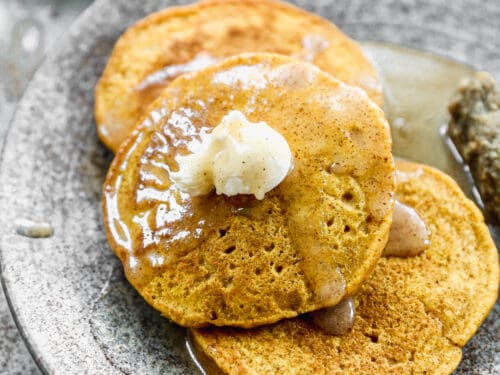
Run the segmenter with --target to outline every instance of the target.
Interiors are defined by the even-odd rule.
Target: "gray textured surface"
[[[81,373],[132,373],[170,371],[186,372],[182,359],[186,354],[175,340],[162,339],[163,332],[151,325],[150,321],[160,321],[158,315],[138,299],[122,278],[117,261],[106,247],[100,214],[100,187],[110,156],[97,141],[93,124],[92,105],[93,87],[115,39],[126,26],[143,15],[172,3],[166,0],[147,0],[139,2],[99,0],[70,29],[57,52],[51,54],[31,83],[21,103],[8,136],[0,171],[1,238],[0,243],[3,277],[17,317],[33,352],[47,372],[64,374]],[[297,1],[299,5],[319,13],[333,20],[350,35],[358,39],[386,41],[435,52],[492,72],[500,77],[500,43],[496,37],[499,32],[500,3],[463,0],[449,6],[437,1],[382,1],[376,2],[337,0]],[[498,306],[478,334],[467,347],[459,373],[491,374],[500,372]],[[55,227],[55,235],[48,239],[28,239],[15,234],[13,222],[18,217],[49,220]],[[172,355],[158,357],[156,353],[172,348]],[[148,320],[134,324],[130,319],[139,316]],[[6,332],[19,343],[11,326]]]
[[[2,291],[0,291],[0,374],[39,374],[39,370],[33,361],[22,340],[13,321],[4,296]]]
[[[2,142],[9,120],[14,112],[15,106],[33,72],[43,59],[44,54],[74,19],[93,0],[1,0],[0,5],[0,143]],[[18,331],[12,318],[3,292],[0,287],[0,374],[40,374],[39,370],[28,351]]]
[[[125,373],[142,374],[161,374],[165,368],[169,368],[171,374],[197,373],[197,368],[191,360],[186,349],[185,330],[178,326],[169,322],[149,306],[131,286],[123,280],[124,276],[120,268],[116,268],[105,291],[93,306],[89,321],[92,334],[108,360],[117,368]],[[179,364],[173,368],[169,365],[173,363]]]

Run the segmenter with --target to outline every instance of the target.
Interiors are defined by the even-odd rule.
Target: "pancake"
[[[183,326],[224,325],[250,327],[270,323],[308,311],[336,304],[343,296],[354,294],[378,261],[387,238],[392,216],[395,179],[389,130],[383,113],[361,89],[347,86],[310,64],[280,55],[266,54],[248,54],[234,57],[206,69],[178,77],[151,106],[149,116],[139,125],[117,154],[108,172],[103,193],[104,222],[110,245],[123,263],[127,278],[146,300],[167,317]],[[193,197],[181,192],[170,182],[169,171],[177,171],[176,155],[185,155],[232,110],[240,111],[252,122],[264,121],[286,139],[293,156],[294,168],[280,184],[259,201],[250,195],[227,196],[211,193],[207,196]]]
[[[348,335],[340,337],[325,334],[306,319],[300,318],[285,320],[274,325],[248,330],[223,328],[192,330],[197,345],[225,371],[230,374],[405,374],[450,374],[461,360],[461,349],[472,336],[493,307],[497,296],[499,279],[498,254],[479,210],[469,201],[451,178],[432,168],[407,162],[397,162],[397,168],[404,173],[399,181],[398,199],[415,208],[426,223],[431,233],[431,246],[419,256],[407,258],[382,258],[368,281],[364,284],[355,298],[357,311],[353,329]]]
[[[376,72],[357,44],[326,20],[285,3],[266,0],[216,0],[196,3],[188,6],[168,8],[145,18],[128,29],[118,40],[100,80],[97,85],[95,95],[95,115],[99,137],[106,146],[115,152],[130,133],[149,105],[172,79],[182,72],[202,68],[218,59],[246,52],[270,52],[299,57],[316,65],[344,82],[363,88],[374,101],[380,105],[383,97],[380,83]]]

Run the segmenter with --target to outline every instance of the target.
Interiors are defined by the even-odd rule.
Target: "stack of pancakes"
[[[95,111],[99,137],[116,155],[108,173],[103,192],[104,223],[111,248],[122,261],[128,280],[151,305],[175,323],[191,328],[196,346],[225,373],[450,373],[460,361],[461,349],[485,318],[496,300],[498,285],[498,256],[481,214],[448,176],[428,167],[392,160],[389,128],[381,109],[382,93],[377,74],[358,46],[327,21],[286,4],[267,0],[215,0],[169,9],[149,16],[127,30],[118,41],[96,89]],[[252,122],[264,121],[286,139],[293,154],[294,168],[284,181],[259,200],[249,194],[230,197],[213,193],[197,198],[179,190],[169,176],[179,169],[175,157],[188,154],[231,110],[239,110]],[[381,257],[389,235],[395,197],[418,212],[431,232],[430,245],[422,254],[410,258]],[[304,314],[335,305],[352,297],[357,311],[352,329],[344,336],[328,335]],[[396,185],[396,167],[401,177]]]

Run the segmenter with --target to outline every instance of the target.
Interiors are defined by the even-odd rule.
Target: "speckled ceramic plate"
[[[145,304],[125,281],[118,261],[107,247],[100,212],[101,185],[111,156],[97,140],[93,116],[93,88],[116,39],[127,26],[148,13],[179,2],[164,0],[100,0],[90,7],[71,28],[37,73],[20,103],[6,140],[1,162],[0,187],[1,266],[4,286],[20,329],[35,359],[44,372],[67,374],[75,373],[102,374],[127,373],[147,374],[164,373],[195,373],[199,371],[188,355],[183,330],[170,324]],[[355,39],[388,42],[435,53],[500,75],[500,3],[467,0],[450,2],[422,0],[418,1],[300,0],[297,4],[332,20]],[[464,358],[457,372],[491,374],[500,373],[499,336],[500,307],[498,303],[495,309],[474,338],[464,350]],[[17,235],[14,224],[18,217],[52,222],[56,234],[46,239],[31,239]],[[426,155],[417,153],[411,157],[423,162]]]

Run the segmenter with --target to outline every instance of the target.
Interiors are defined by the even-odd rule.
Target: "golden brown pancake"
[[[149,303],[173,321],[184,326],[226,325],[248,327],[270,323],[308,311],[336,304],[343,296],[354,294],[378,261],[387,238],[391,220],[395,182],[389,130],[382,111],[358,88],[347,86],[310,64],[280,55],[266,54],[249,54],[234,57],[201,71],[178,77],[162,94],[149,110],[149,114],[120,149],[111,166],[104,186],[103,207],[105,227],[111,247],[123,262],[127,278]],[[228,197],[212,193],[207,196],[193,197],[181,192],[170,182],[169,173],[178,169],[174,156],[187,154],[201,133],[209,133],[231,109],[240,111],[252,122],[264,121],[287,140],[294,159],[294,168],[281,184],[269,192],[262,201],[247,195]]]
[[[352,331],[346,336],[339,337],[328,335],[304,318],[285,320],[273,325],[250,330],[223,328],[193,330],[194,337],[199,347],[228,374],[450,374],[460,361],[461,349],[472,336],[488,314],[497,299],[499,276],[498,254],[479,209],[469,201],[451,178],[432,168],[407,162],[397,162],[397,169],[404,173],[398,181],[398,199],[417,210],[426,223],[431,233],[431,246],[418,256],[407,258],[381,258],[374,272],[356,296],[357,313]]]
[[[169,8],[146,17],[128,29],[118,40],[96,89],[95,96],[95,115],[99,136],[105,145],[115,152],[130,133],[149,105],[174,78],[183,71],[201,68],[213,59],[218,59],[246,52],[272,52],[301,58],[312,63],[346,83],[363,88],[374,101],[380,105],[383,97],[377,74],[357,44],[351,40],[326,20],[285,3],[266,0],[216,0],[200,2],[187,6]]]

